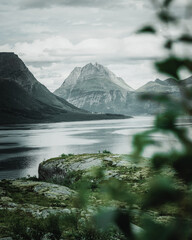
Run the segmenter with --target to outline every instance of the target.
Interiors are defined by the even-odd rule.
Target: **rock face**
[[[80,120],[103,119],[116,118],[120,118],[123,116],[113,116],[94,115],[84,110],[82,110],[72,105],[62,98],[56,96],[48,90],[45,86],[38,82],[19,57],[13,53],[0,53],[0,124],[12,123],[43,122],[69,121]]]
[[[106,177],[107,178],[115,177],[117,179],[126,181],[130,178],[139,179],[146,178],[149,174],[147,164],[147,160],[143,159],[141,164],[134,164],[131,157],[129,155],[107,154],[83,154],[81,155],[77,155],[61,157],[53,159],[50,159],[41,163],[39,166],[39,179],[43,181],[49,181],[57,183],[63,180],[73,173],[77,173],[79,179],[84,175],[89,174],[93,169],[98,168],[104,168]],[[129,178],[124,172],[125,168],[129,172],[130,169]],[[141,172],[141,166],[143,170]]]
[[[106,68],[101,65],[96,63],[94,65],[90,63],[82,68],[75,68],[68,77],[58,89],[54,92],[56,95],[65,99],[76,106],[89,111],[94,112],[111,113],[115,113],[129,115],[142,115],[155,114],[162,111],[162,107],[158,104],[151,101],[141,101],[140,96],[144,93],[159,93],[168,94],[179,99],[180,95],[179,90],[173,79],[170,78],[164,81],[157,79],[155,81],[151,81],[146,84],[138,89],[134,90],[129,86],[125,83],[123,79],[119,78]],[[192,77],[188,78],[182,82],[188,86],[192,86]]]
[[[121,113],[122,114],[127,113],[125,104],[127,92],[131,92],[134,90],[125,83],[123,79],[118,77],[110,71],[105,67],[97,63],[93,65],[90,63],[82,68],[75,68],[61,86],[61,87],[54,92],[56,95],[65,99],[74,105],[80,108],[85,109],[92,112],[117,113]]]
[[[70,202],[76,195],[76,191],[72,190],[67,187],[49,183],[43,182],[34,181],[26,180],[2,180],[0,183],[0,209],[8,209],[12,211],[20,209],[21,211],[32,214],[32,216],[39,218],[44,218],[51,214],[66,213],[70,213],[69,207],[71,207],[68,201],[70,198]],[[16,192],[20,192],[22,198],[15,197]]]

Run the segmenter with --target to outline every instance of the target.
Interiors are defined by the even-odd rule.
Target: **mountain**
[[[171,97],[178,98],[180,97],[180,92],[174,80],[170,78],[165,80],[156,79],[155,81],[151,81],[147,83],[138,89],[134,90],[129,86],[120,78],[116,76],[109,70],[103,66],[99,64],[92,64],[90,63],[82,68],[76,67],[66,79],[61,86],[54,92],[56,95],[65,99],[76,106],[93,112],[114,113],[129,115],[149,115],[157,113],[163,109],[161,105],[149,100],[145,101],[140,101],[140,95],[148,93],[157,93],[169,94]],[[192,86],[192,77],[191,77],[182,81],[183,85]]]
[[[179,89],[174,79],[170,78],[169,78],[165,80],[156,79],[155,81],[151,81],[147,83],[141,87],[136,90],[136,92],[141,93],[149,92],[160,93],[166,93],[170,94],[179,93],[180,90]],[[187,79],[181,80],[182,85],[184,85],[188,87],[191,87],[192,85],[192,76],[188,78]]]
[[[122,114],[126,112],[126,108],[125,104],[126,100],[127,92],[135,91],[131,87],[126,84],[122,78],[118,77],[107,68],[97,63],[94,64],[90,63],[81,68],[75,68],[62,84],[54,93],[56,95],[67,100],[69,102],[77,107],[93,112],[118,113]]]
[[[147,83],[138,89],[134,92],[134,95],[127,94],[127,109],[128,109],[127,113],[134,115],[151,114],[155,114],[162,111],[164,109],[162,105],[149,100],[143,101],[139,100],[141,95],[144,94],[152,93],[157,94],[162,94],[169,95],[172,99],[176,99],[178,100],[181,96],[179,88],[176,83],[174,79],[170,78],[169,78],[165,80],[156,79],[155,81],[151,81]],[[188,78],[181,81],[181,84],[188,87],[192,87],[192,76]]]
[[[179,90],[173,79],[169,78],[169,79],[163,81],[159,79],[154,80],[156,81],[151,81],[147,83],[138,89],[137,88],[136,92],[145,92],[164,93],[168,93],[179,92]]]
[[[78,108],[69,103],[65,100],[61,98],[56,96],[52,93],[43,85],[39,82],[37,80],[29,70],[18,56],[13,53],[0,53],[0,124],[12,123],[43,122],[70,121],[81,120],[121,118],[125,116],[113,115],[92,114],[84,110]]]
[[[37,100],[38,100],[42,103],[53,106],[54,107],[71,111],[75,111],[84,112],[81,110],[76,108],[70,104],[66,101],[64,101],[53,94],[43,85],[39,82],[36,79],[33,75],[18,56],[13,53],[0,53],[0,78],[5,80],[6,79],[12,82],[16,83],[31,96],[32,96]]]

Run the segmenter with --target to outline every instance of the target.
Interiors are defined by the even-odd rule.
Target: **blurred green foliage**
[[[151,171],[156,173],[149,182],[149,189],[143,196],[141,203],[141,208],[137,211],[133,210],[132,206],[137,200],[137,196],[133,196],[130,189],[121,182],[116,180],[108,182],[105,186],[105,191],[114,200],[122,201],[127,204],[123,207],[100,212],[96,218],[97,222],[107,226],[111,223],[119,228],[127,239],[156,240],[188,240],[192,239],[192,142],[186,128],[178,125],[178,120],[182,117],[187,117],[192,115],[191,106],[192,94],[192,88],[185,86],[181,79],[181,70],[192,72],[192,60],[189,56],[183,57],[178,56],[173,50],[175,44],[180,43],[184,45],[192,46],[192,35],[189,31],[183,32],[186,28],[179,29],[181,20],[180,16],[176,15],[173,7],[176,1],[174,0],[152,0],[158,21],[169,29],[176,26],[178,31],[178,35],[166,38],[163,46],[167,51],[167,56],[163,59],[159,59],[153,64],[157,71],[171,78],[175,85],[180,89],[181,95],[181,99],[172,99],[171,96],[164,94],[149,94],[141,96],[142,101],[149,100],[160,103],[164,106],[164,110],[159,114],[155,118],[154,124],[152,129],[135,135],[133,139],[133,158],[136,163],[139,161],[140,157],[148,146],[153,145],[159,145],[154,139],[152,135],[155,133],[159,133],[167,135],[172,134],[179,142],[182,147],[175,150],[171,150],[163,153],[159,152],[154,153],[151,159]],[[169,208],[173,208],[175,212],[174,216],[170,222],[165,224],[156,222],[150,215],[150,210],[164,211]],[[154,25],[146,25],[137,31],[138,34],[159,34],[158,27]],[[136,232],[132,230],[131,224],[137,214],[138,222],[144,231]],[[188,6],[184,1],[182,7],[189,11],[190,1]]]

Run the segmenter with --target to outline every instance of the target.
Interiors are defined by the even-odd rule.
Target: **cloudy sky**
[[[162,26],[158,25],[160,32],[159,36],[136,35],[135,31],[145,24],[153,23],[158,24],[155,19],[155,11],[149,0],[8,0],[0,0],[0,51],[8,51],[15,52],[25,63],[39,81],[45,85],[52,91],[58,88],[74,67],[79,66],[81,67],[90,62],[94,63],[97,62],[106,66],[116,74],[121,77],[132,87],[136,88],[151,80],[158,78],[164,78],[152,68],[152,64],[154,60],[167,53],[159,47],[165,36],[166,29]],[[186,0],[177,0],[175,11],[178,14],[182,14],[182,5]],[[185,24],[190,25],[190,20],[186,17]]]

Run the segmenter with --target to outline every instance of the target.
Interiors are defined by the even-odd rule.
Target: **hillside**
[[[38,81],[28,69],[19,57],[13,53],[0,53],[0,124],[15,123],[44,122],[71,121],[85,120],[102,119],[121,118],[125,118],[125,116],[114,115],[96,114],[92,114],[84,110],[78,108],[69,103],[65,100],[57,96],[52,93],[43,85]]]

